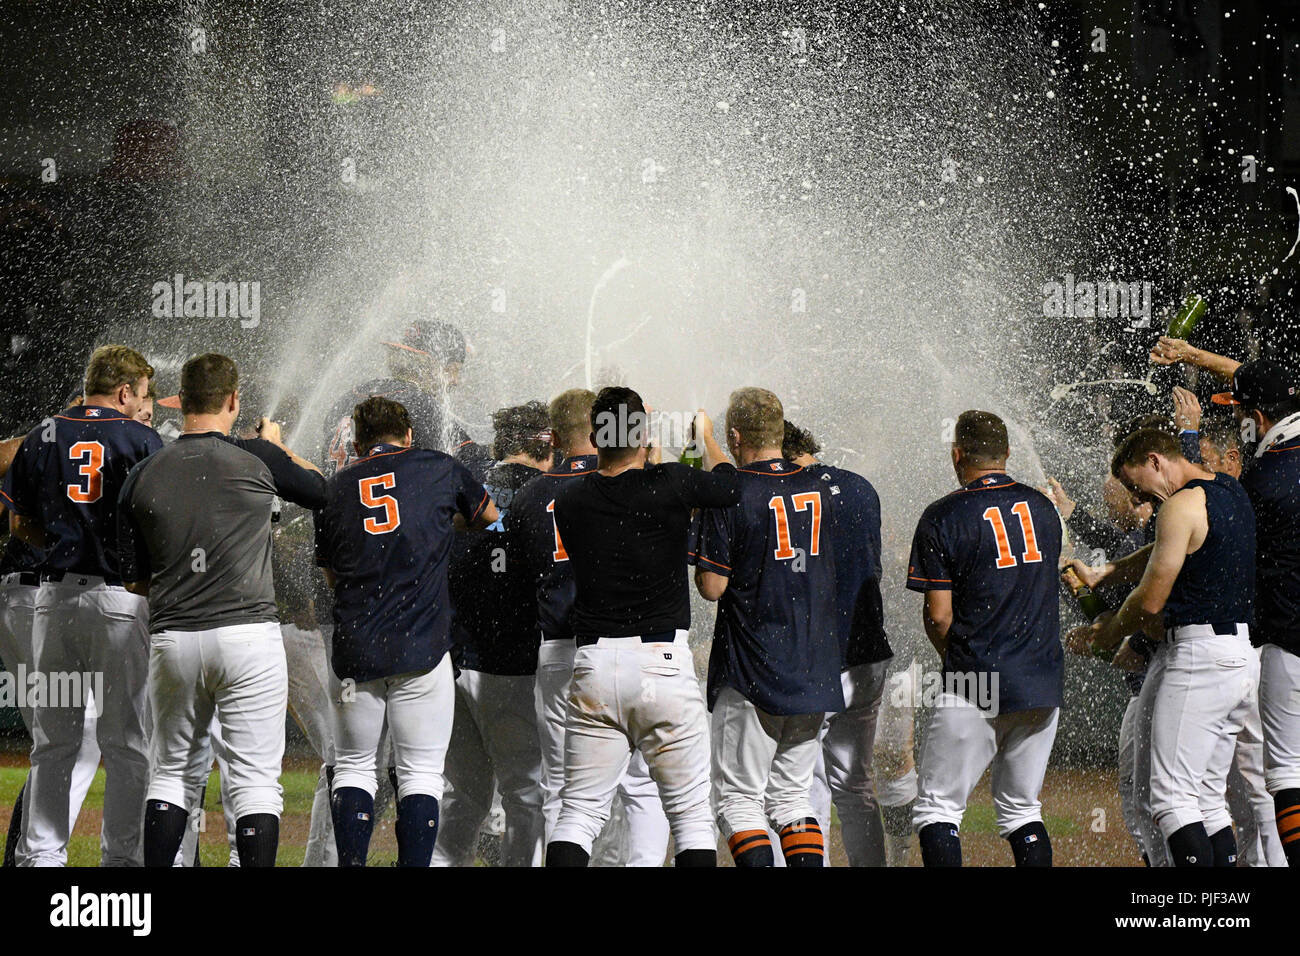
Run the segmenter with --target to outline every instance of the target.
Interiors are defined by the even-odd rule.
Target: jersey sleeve
[[[455,506],[458,513],[462,514],[467,522],[471,523],[479,517],[489,501],[490,497],[485,487],[466,466],[457,461],[453,461],[452,472],[455,491]]]
[[[734,466],[728,463],[721,463],[711,471],[703,471],[670,461],[663,466],[673,482],[682,501],[690,508],[723,508],[738,503],[740,494],[738,476]]]
[[[732,571],[731,544],[731,533],[734,522],[734,508],[719,509],[715,508],[702,511],[699,516],[699,530],[695,558],[696,569],[706,571],[730,578]]]
[[[33,516],[39,513],[39,489],[38,484],[40,441],[33,441],[34,431],[22,442],[0,487],[0,497],[8,509],[18,516]]]
[[[130,471],[118,496],[117,519],[118,554],[122,581],[131,583],[148,581],[153,575],[152,564],[146,541],[136,519],[132,505],[132,498],[144,465],[143,461]]]
[[[920,521],[914,535],[909,561],[907,588],[915,591],[952,590],[952,576],[950,562],[934,519],[927,513]]]
[[[258,457],[271,472],[277,495],[285,500],[313,510],[323,507],[326,500],[325,490],[326,486],[325,479],[321,474],[296,464],[283,449],[264,439],[254,438],[241,442],[241,447]]]
[[[331,530],[333,519],[331,510],[328,506],[315,512],[313,516],[315,553],[315,562],[318,567],[325,568],[332,568],[333,552]]]

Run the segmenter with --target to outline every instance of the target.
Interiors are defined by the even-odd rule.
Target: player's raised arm
[[[1236,360],[1200,349],[1194,347],[1184,340],[1161,336],[1150,352],[1150,362],[1159,365],[1169,365],[1183,363],[1202,368],[1226,380],[1231,380],[1235,371],[1242,363]]]

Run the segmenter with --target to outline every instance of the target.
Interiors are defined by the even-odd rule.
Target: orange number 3
[[[1011,549],[1005,523],[1000,509],[994,506],[986,509],[982,516],[993,528],[998,549],[996,567],[1000,569],[1014,567],[1018,562]],[[1042,561],[1042,555],[1037,546],[1036,535],[1029,506],[1027,501],[1021,501],[1012,506],[1011,511],[1019,520],[1026,549],[1019,560],[1024,563],[1038,563]]]
[[[376,489],[392,490],[395,486],[395,473],[387,473],[382,475],[361,479],[359,483],[361,504],[369,508],[382,508],[384,513],[382,520],[373,516],[364,517],[363,527],[366,532],[377,535],[392,532],[400,525],[400,514],[397,500],[390,495],[376,495]]]
[[[73,444],[69,450],[70,461],[81,462],[78,472],[86,479],[85,488],[78,484],[68,484],[66,491],[68,498],[77,503],[88,504],[98,501],[102,495],[102,469],[104,458],[104,448],[99,441],[84,441]]]

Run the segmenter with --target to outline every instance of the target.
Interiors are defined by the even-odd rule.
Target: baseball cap
[[[161,398],[156,400],[155,404],[162,407],[179,410],[181,406],[180,401],[180,397],[178,394]]]
[[[456,326],[444,321],[432,319],[420,319],[412,322],[402,332],[399,341],[382,341],[386,345],[395,348],[404,349],[429,356],[443,363],[464,363],[467,352],[466,340],[463,334]]]
[[[1294,397],[1297,390],[1295,384],[1297,377],[1289,368],[1269,359],[1258,359],[1240,365],[1234,373],[1230,390],[1212,395],[1212,402],[1221,405],[1240,405],[1257,408],[1275,405]]]

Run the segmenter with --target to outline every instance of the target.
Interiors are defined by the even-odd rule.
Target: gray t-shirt
[[[315,510],[325,503],[324,477],[295,464],[281,448],[261,439],[239,440],[213,432],[186,434],[141,462],[130,473],[119,498],[119,545],[124,582],[149,581],[150,632],[203,630],[239,624],[277,621],[272,565],[271,512],[275,496]]]

